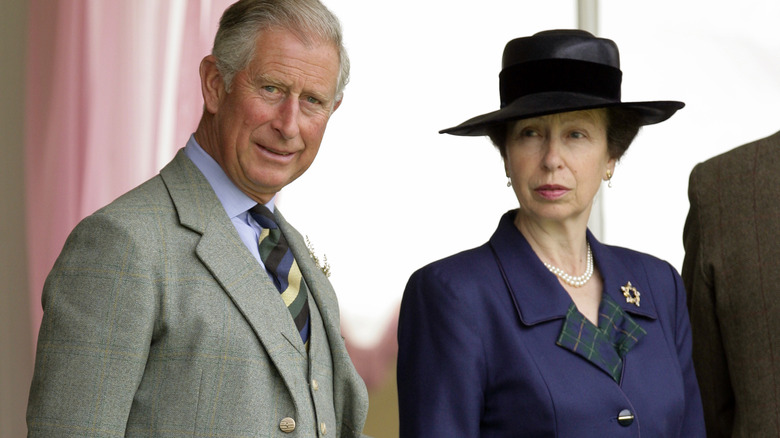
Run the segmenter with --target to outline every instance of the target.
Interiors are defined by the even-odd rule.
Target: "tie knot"
[[[249,210],[251,214],[261,227],[268,229],[274,229],[278,228],[278,225],[273,214],[264,204],[258,204]]]

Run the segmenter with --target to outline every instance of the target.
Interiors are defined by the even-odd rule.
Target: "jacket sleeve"
[[[153,296],[154,283],[149,266],[156,261],[139,250],[138,240],[106,215],[95,214],[81,222],[69,237],[45,284],[42,299],[44,313],[38,341],[36,360],[27,413],[29,437],[76,436],[123,436],[134,395],[143,373],[151,339],[157,305]]]
[[[398,334],[399,348],[397,374],[400,426],[400,437],[479,437],[480,420],[484,396],[483,392],[485,376],[484,350],[474,322],[477,309],[470,308],[467,293],[463,293],[463,286],[428,266],[412,275],[405,290],[400,311]]]
[[[690,208],[686,221],[683,234],[683,240],[685,252],[682,274],[687,296],[687,302],[693,339],[692,354],[703,402],[704,416],[710,436],[730,436],[733,422],[734,410],[734,397],[719,324],[716,312],[715,290],[708,267],[707,256],[707,233],[703,232],[702,208],[698,177],[701,167],[697,166],[691,174],[689,185],[689,194]]]
[[[668,266],[674,277],[675,297],[675,319],[674,323],[675,331],[675,342],[683,380],[685,396],[685,409],[680,437],[705,437],[705,428],[702,407],[701,396],[692,358],[692,345],[691,328],[686,303],[686,295],[682,279],[673,267]]]

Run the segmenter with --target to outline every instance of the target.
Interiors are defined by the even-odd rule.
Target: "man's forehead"
[[[339,52],[336,46],[331,42],[323,40],[315,40],[305,41],[290,31],[276,30],[259,35],[256,43],[254,56],[247,67],[247,73],[253,78],[271,81],[284,85],[293,86],[296,81],[319,87],[337,86],[340,70]]]

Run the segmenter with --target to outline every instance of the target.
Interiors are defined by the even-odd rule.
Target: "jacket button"
[[[282,419],[279,426],[281,430],[282,431],[286,433],[290,433],[294,431],[296,426],[294,419],[290,418],[291,417],[287,417]]]
[[[617,419],[620,425],[625,427],[629,426],[633,423],[634,419],[634,415],[629,411],[630,410],[624,409],[619,412]]]
[[[311,386],[314,391],[316,391],[320,388],[319,387],[318,383],[316,379],[312,379],[312,381]]]
[[[321,423],[320,427],[322,435],[326,435],[327,433],[327,428],[325,422]]]

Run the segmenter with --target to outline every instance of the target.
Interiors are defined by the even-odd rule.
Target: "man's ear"
[[[201,82],[201,88],[204,101],[204,106],[207,111],[212,114],[216,113],[222,98],[226,93],[224,81],[216,65],[216,58],[212,55],[208,55],[201,61],[199,70]]]
[[[331,114],[335,112],[341,104],[343,100],[343,94],[341,94],[338,98],[333,106],[331,113]]]

